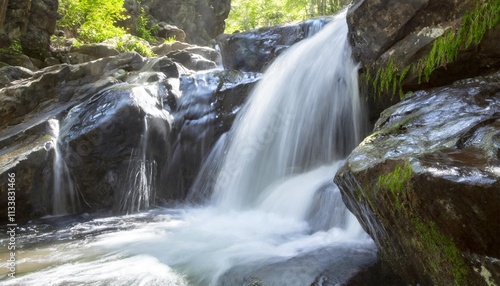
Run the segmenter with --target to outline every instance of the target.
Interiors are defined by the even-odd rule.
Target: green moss
[[[403,98],[402,84],[411,69],[419,78],[419,83],[424,82],[428,82],[433,71],[438,68],[445,66],[456,59],[459,51],[465,50],[473,46],[477,46],[482,40],[487,31],[492,28],[500,22],[500,1],[496,0],[488,0],[484,3],[479,3],[473,10],[466,13],[458,30],[448,30],[442,36],[435,40],[432,48],[428,55],[416,63],[403,68],[398,66],[392,58],[382,67],[375,72],[376,76],[373,82],[374,92],[376,98],[380,98],[383,94],[389,94],[393,96],[398,93],[401,99]]]
[[[458,31],[449,30],[442,36],[436,40],[428,56],[422,60],[417,65],[417,69],[419,73],[419,81],[423,80],[428,82],[433,71],[437,68],[452,62],[456,59],[458,52],[479,44],[488,30],[492,28],[500,22],[500,1],[496,0],[488,0],[486,3],[477,5],[475,9],[465,14],[460,27]]]
[[[401,194],[406,188],[408,180],[411,178],[412,172],[412,168],[410,163],[406,162],[403,166],[398,166],[391,172],[385,175],[379,176],[377,184],[377,189],[385,189],[391,191],[391,192],[395,198],[395,204],[396,208],[400,209],[401,205],[400,198]]]
[[[427,266],[432,273],[431,277],[436,277],[436,273],[452,273],[455,285],[465,285],[467,280],[467,274],[468,272],[463,258],[460,252],[451,238],[443,234],[439,229],[434,222],[424,222],[422,219],[414,218],[411,220],[420,241],[419,247],[423,254],[424,253],[431,256],[425,258],[429,263]],[[444,269],[447,265],[451,269]]]

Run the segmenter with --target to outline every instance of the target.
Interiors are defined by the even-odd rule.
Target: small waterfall
[[[214,202],[220,209],[231,210],[258,209],[280,214],[287,217],[292,216],[299,220],[315,217],[316,219],[325,221],[324,216],[330,216],[335,213],[331,208],[321,215],[317,209],[312,216],[310,208],[318,205],[317,199],[339,197],[332,194],[320,196],[315,194],[326,184],[332,185],[322,192],[339,192],[331,182],[341,160],[350,152],[361,139],[362,118],[357,79],[357,66],[352,60],[350,47],[347,38],[347,27],[345,12],[338,16],[318,34],[293,46],[273,63],[253,92],[234,125],[229,141],[229,147],[214,187]],[[348,212],[342,204],[337,206],[343,214]],[[358,225],[355,219],[344,220]]]
[[[78,192],[77,186],[73,181],[68,167],[65,161],[62,152],[61,143],[59,140],[60,136],[60,125],[58,119],[51,119],[48,123],[54,138],[53,146],[54,150],[53,171],[53,180],[52,215],[60,215],[76,213],[79,205]]]

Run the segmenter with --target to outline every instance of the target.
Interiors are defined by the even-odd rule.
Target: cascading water
[[[60,130],[59,121],[56,119],[49,120],[50,131],[54,136],[53,148],[54,152],[53,167],[53,189],[52,208],[53,206],[52,215],[58,215],[71,214],[77,211],[79,201],[77,196],[78,192],[77,187],[72,180],[69,169],[63,157],[60,146],[61,142],[59,140]]]
[[[138,211],[148,209],[152,203],[155,195],[155,187],[156,185],[155,178],[157,166],[155,161],[147,157],[148,140],[150,136],[148,126],[148,119],[146,115],[144,118],[144,129],[138,150],[133,150],[131,157],[136,157],[130,160],[129,166],[127,172],[127,179],[122,188],[126,191],[121,194],[121,198],[119,204],[119,211],[129,213]]]
[[[341,161],[360,139],[362,126],[360,101],[357,90],[357,67],[352,60],[347,38],[347,27],[344,12],[315,36],[292,47],[271,66],[240,113],[225,143],[221,141],[205,166],[201,174],[212,174],[211,169],[219,171],[215,178],[201,177],[197,179],[199,185],[213,186],[213,194],[209,205],[204,207],[163,210],[121,218],[100,219],[70,227],[69,232],[78,231],[88,236],[94,228],[93,240],[82,243],[69,242],[46,250],[58,254],[44,259],[57,262],[57,267],[47,267],[19,279],[23,285],[51,284],[56,285],[99,284],[116,285],[323,285],[321,281],[336,284],[344,283],[358,271],[375,262],[376,252],[374,245],[342,203],[338,189],[332,184],[332,179]],[[33,256],[44,253],[44,249],[37,248]],[[225,152],[223,159],[217,156]],[[211,182],[203,185],[203,180]]]
[[[215,201],[220,207],[228,209],[243,209],[257,206],[262,196],[266,196],[276,184],[280,184],[297,174],[307,173],[323,165],[330,165],[346,156],[360,139],[362,117],[357,85],[357,68],[351,57],[351,52],[347,40],[347,26],[344,19],[337,19],[312,39],[301,43],[291,48],[268,69],[265,76],[256,88],[234,126],[230,146],[215,186]],[[336,170],[332,166],[330,172],[325,179],[331,179]],[[300,188],[302,182],[296,181],[292,186]],[[290,192],[283,192],[284,197],[290,196]],[[312,189],[311,196],[315,193]]]

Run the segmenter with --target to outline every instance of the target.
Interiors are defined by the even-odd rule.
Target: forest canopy
[[[251,1],[243,0],[231,0],[231,11],[226,22],[226,26],[225,33],[231,33],[239,31],[245,31],[257,28],[302,21],[308,18],[324,15],[330,15],[339,11],[351,2],[348,0],[255,0]]]

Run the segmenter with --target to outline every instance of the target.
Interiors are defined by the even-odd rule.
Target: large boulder
[[[289,25],[262,28],[242,33],[228,34],[221,35],[217,40],[221,50],[223,64],[226,69],[257,72],[261,72],[277,57],[289,47],[303,39],[316,33],[326,24],[330,21],[330,18],[319,18],[306,21],[302,23]]]
[[[349,9],[347,17],[349,28],[349,36],[353,45],[353,53],[356,59],[362,63],[360,87],[365,90],[371,100],[376,99],[371,105],[371,118],[376,119],[381,111],[399,100],[401,93],[449,84],[457,80],[487,74],[500,68],[500,53],[498,48],[493,48],[498,42],[500,30],[499,1],[486,1],[470,0],[462,1],[446,0],[442,1],[414,0],[401,1],[391,0],[356,0]]]
[[[431,285],[496,285],[500,283],[500,168],[500,72],[492,75],[459,81],[449,86],[426,91],[419,91],[404,101],[384,111],[376,126],[373,134],[367,138],[354,150],[336,176],[335,181],[340,188],[345,202],[377,244],[382,257],[410,284]]]

